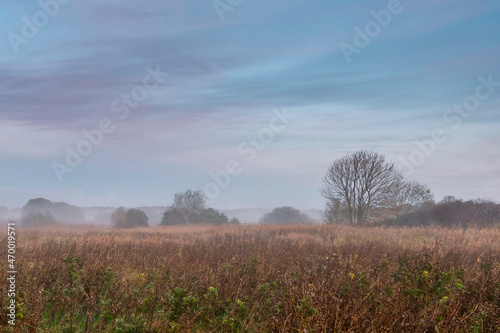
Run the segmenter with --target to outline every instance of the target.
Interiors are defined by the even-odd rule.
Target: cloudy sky
[[[191,187],[212,193],[211,205],[217,208],[266,207],[290,204],[299,208],[323,208],[324,202],[318,191],[328,164],[349,152],[367,148],[381,153],[407,171],[410,178],[429,184],[438,200],[448,193],[463,198],[488,197],[500,202],[500,3],[496,0],[342,1],[320,0],[244,0],[233,6],[228,0],[178,1],[113,1],[4,1],[0,15],[0,206],[17,207],[38,196],[85,206],[132,205],[169,205],[174,193]],[[222,176],[228,165],[234,175]],[[209,173],[220,175],[218,186]]]

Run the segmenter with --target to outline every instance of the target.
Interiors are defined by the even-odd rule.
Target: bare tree
[[[384,155],[369,151],[359,151],[347,155],[333,162],[328,169],[327,173],[323,179],[324,185],[320,193],[327,199],[325,216],[325,223],[338,223],[342,220],[348,223],[363,225],[372,220],[384,214],[397,214],[406,207],[421,203],[432,198],[430,191],[423,185],[405,180],[404,174],[395,167],[394,163],[386,162]]]

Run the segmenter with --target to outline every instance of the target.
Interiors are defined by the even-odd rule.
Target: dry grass
[[[31,230],[21,231],[18,236],[18,287],[21,316],[17,321],[17,331],[50,332],[379,332],[496,332],[500,330],[500,230],[415,228],[374,228],[366,229],[325,226],[236,226],[228,227],[196,226],[145,229],[126,231],[103,229],[80,231],[75,229]],[[6,283],[2,283],[0,292],[2,304],[6,304]],[[0,314],[2,326],[7,331],[5,311]],[[6,236],[2,234],[1,249],[7,249]],[[7,270],[6,262],[2,260],[0,270],[4,275]]]

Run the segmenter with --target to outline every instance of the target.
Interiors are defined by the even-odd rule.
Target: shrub
[[[32,212],[26,214],[22,216],[21,222],[24,227],[45,227],[54,226],[58,224],[56,221],[55,217],[49,212],[41,213],[36,213]]]
[[[64,202],[55,202],[42,198],[30,199],[22,209],[22,220],[33,219],[38,219],[40,223],[50,223],[47,225],[54,225],[51,221],[52,218],[57,221],[74,222],[82,222],[86,220],[82,209],[76,206],[68,204]],[[50,216],[41,217],[42,215],[46,215],[50,213]],[[29,216],[30,214],[34,215]]]
[[[219,211],[212,208],[204,208],[192,213],[187,212],[183,214],[181,211],[176,208],[171,208],[166,210],[163,216],[161,223],[163,225],[195,224],[239,224],[238,220],[233,218],[230,222],[228,218],[224,213]]]
[[[448,227],[468,227],[473,226],[486,227],[497,226],[500,222],[500,205],[490,201],[484,200],[474,200],[465,201],[454,199],[451,197],[446,197],[444,200],[437,204],[428,205],[420,209],[413,212],[382,221],[381,224],[389,225],[408,226],[421,226],[436,225]]]
[[[263,224],[291,224],[306,223],[310,223],[311,220],[309,216],[300,212],[300,210],[287,206],[281,207],[276,208],[271,212],[264,215],[259,221]]]
[[[144,211],[137,209],[130,209],[126,211],[124,207],[118,207],[112,215],[111,220],[114,227],[119,228],[148,227],[148,218]]]
[[[231,223],[225,214],[214,209],[206,207],[208,199],[203,192],[199,191],[187,190],[187,191],[175,194],[173,206],[168,209],[164,213],[161,221],[161,225],[197,224],[226,224]],[[232,224],[236,224],[240,222],[236,219],[232,219]]]

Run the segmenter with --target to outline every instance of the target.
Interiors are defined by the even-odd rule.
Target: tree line
[[[172,206],[166,209],[161,220],[160,225],[186,225],[207,223],[220,225],[225,224],[240,224],[239,220],[235,218],[229,219],[227,215],[213,208],[207,206],[208,199],[204,193],[200,191],[190,190],[175,194]],[[125,210],[123,207],[119,207],[112,215],[111,220],[113,226],[119,228],[127,228],[148,226],[148,219],[146,215],[143,211],[136,209]]]
[[[83,222],[85,219],[84,213],[82,209],[76,206],[68,204],[64,202],[55,202],[42,198],[36,198],[28,201],[22,209],[21,221],[24,227],[56,226],[61,224],[61,221],[66,221]]]
[[[482,226],[498,225],[500,221],[500,205],[488,200],[476,200],[464,201],[447,196],[442,202],[435,203],[433,194],[426,185],[407,179],[394,163],[386,160],[385,156],[376,152],[363,150],[348,154],[332,162],[323,178],[323,185],[320,191],[326,202],[323,218],[323,222],[329,224],[342,224],[362,226],[375,225],[398,225],[405,226],[428,225],[459,226],[475,225]],[[188,225],[208,223],[217,225],[240,224],[239,220],[235,218],[229,219],[226,214],[208,206],[208,199],[202,191],[189,189],[175,194],[172,205],[164,211],[160,225]],[[22,221],[24,226],[44,226],[57,225],[60,220],[84,220],[84,214],[80,208],[64,203],[55,203],[45,199],[40,198],[30,200],[22,209]],[[262,217],[259,222],[263,224],[283,224],[312,223],[311,217],[290,206],[276,208]],[[119,206],[111,216],[111,222],[114,227],[119,228],[148,227],[148,217],[144,211],[137,209],[127,209]]]

